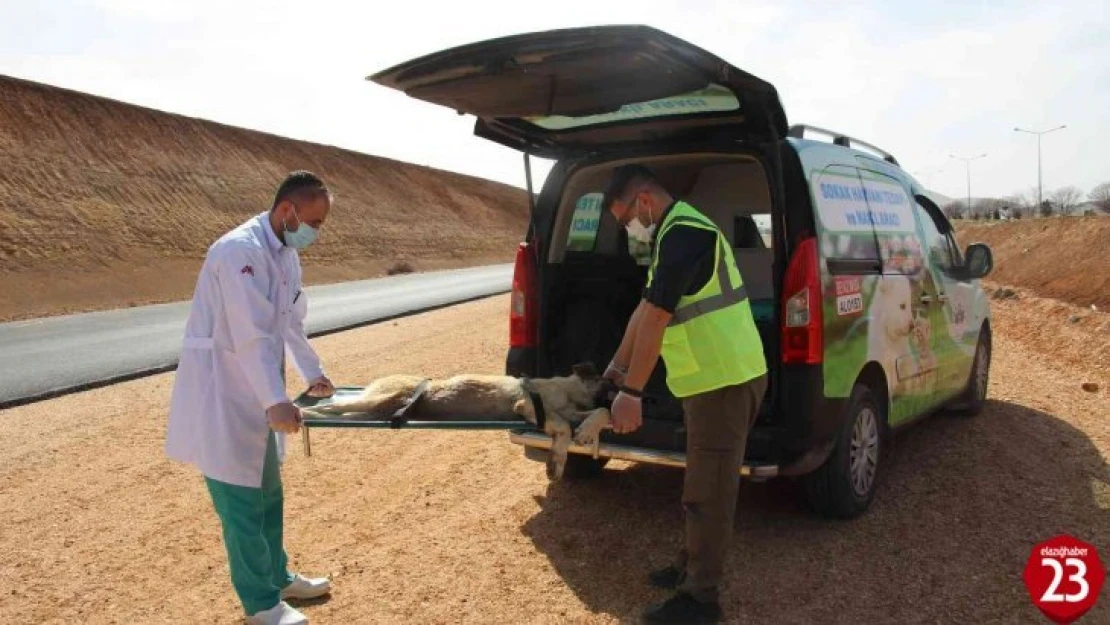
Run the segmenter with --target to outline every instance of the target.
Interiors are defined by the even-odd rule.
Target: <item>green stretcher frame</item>
[[[406,418],[418,402],[427,385],[421,385],[414,396],[410,399],[388,419],[332,418],[328,419],[304,417],[301,426],[303,448],[306,456],[311,456],[310,430],[314,428],[424,429],[454,430],[535,430],[534,426],[521,418],[514,419],[470,420],[410,420]],[[293,401],[300,408],[309,408],[328,405],[337,399],[360,394],[365,387],[344,386],[335,388],[335,392],[331,397],[323,398],[311,397],[305,391]]]

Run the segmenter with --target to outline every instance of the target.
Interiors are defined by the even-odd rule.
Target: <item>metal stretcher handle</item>
[[[525,420],[464,421],[452,420],[434,421],[406,421],[398,427],[389,421],[375,420],[303,419],[302,427],[366,428],[389,429],[447,429],[480,430],[516,429],[529,425]]]
[[[525,421],[452,421],[448,420],[440,421],[405,421],[399,425],[391,421],[375,420],[308,419],[303,419],[301,428],[304,453],[306,457],[311,457],[311,442],[309,430],[317,427],[391,429],[413,428],[420,429],[467,430],[518,430],[525,426],[530,425]]]

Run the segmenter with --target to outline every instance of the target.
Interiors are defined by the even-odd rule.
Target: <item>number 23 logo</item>
[[[1068,576],[1068,580],[1079,585],[1081,589],[1079,593],[1071,595],[1059,594],[1058,590],[1065,572],[1064,568],[1058,559],[1045,557],[1041,561],[1042,566],[1052,567],[1054,573],[1053,580],[1041,598],[1042,602],[1066,602],[1071,603],[1080,602],[1086,599],[1091,589],[1086,579],[1087,571],[1086,563],[1077,558],[1067,558],[1065,562],[1066,567],[1075,567],[1076,573]]]

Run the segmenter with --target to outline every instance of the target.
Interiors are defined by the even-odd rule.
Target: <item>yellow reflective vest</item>
[[[712,221],[687,203],[679,201],[672,208],[659,228],[647,283],[651,287],[663,242],[669,232],[677,225],[696,227],[716,233],[715,272],[701,289],[692,295],[683,295],[663,336],[661,355],[666,366],[668,387],[676,397],[682,398],[749,381],[766,373],[767,369],[762,343],[751,310],[745,287],[731,250],[723,234]]]

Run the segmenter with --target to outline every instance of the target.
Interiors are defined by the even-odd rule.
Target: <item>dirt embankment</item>
[[[1041,296],[1065,301],[1088,308],[1093,304],[1103,311],[1110,310],[1110,218],[1089,216],[1018,220],[1003,222],[956,222],[958,240],[962,248],[973,242],[985,242],[992,248],[994,268],[987,280],[992,283],[1026,288]]]
[[[143,108],[85,94],[0,76],[0,291],[0,320],[175,300],[190,298],[197,270],[208,245],[223,232],[268,207],[279,181],[292,169],[309,169],[323,177],[336,193],[336,205],[319,242],[302,255],[309,284],[379,276],[395,262],[406,261],[421,270],[511,261],[527,220],[526,192],[490,181]]]

